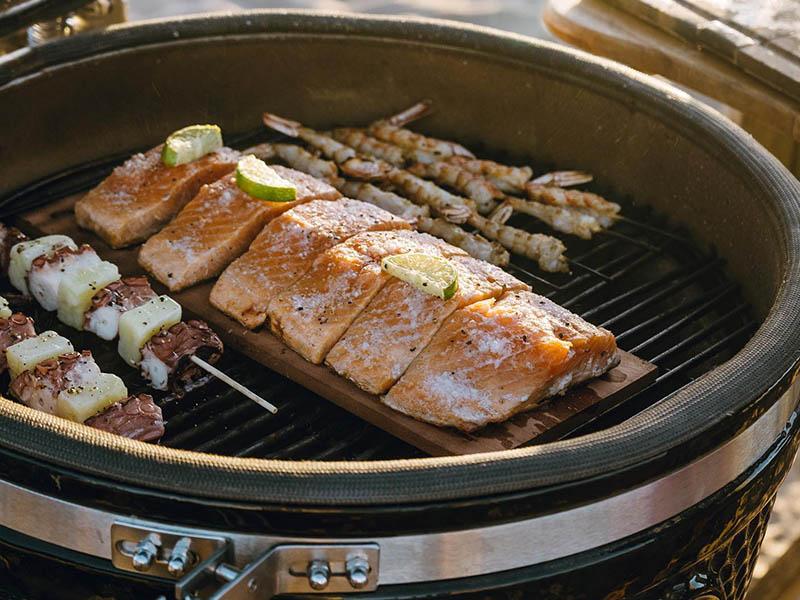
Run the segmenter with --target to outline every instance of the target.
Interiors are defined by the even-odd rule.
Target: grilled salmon
[[[114,248],[124,247],[146,239],[161,228],[197,193],[201,186],[216,180],[232,170],[236,165],[239,155],[236,151],[224,147],[194,161],[174,167],[167,167],[161,161],[161,145],[143,154],[136,154],[114,170],[107,178],[76,203],[75,212],[78,224],[82,227],[93,231]]]
[[[291,347],[309,361],[318,364],[369,302],[390,278],[381,268],[380,259],[386,256],[410,252],[425,252],[445,257],[463,255],[463,251],[427,234],[403,230],[361,233],[331,248],[316,258],[308,271],[288,289],[274,297],[268,308],[271,329]]]
[[[403,374],[416,356],[421,353],[448,316],[462,307],[489,298],[497,298],[507,291],[530,290],[529,286],[494,265],[468,256],[455,256],[450,261],[458,273],[458,290],[454,297],[446,301],[418,290],[406,282],[395,279],[386,284],[333,347],[324,361],[341,375],[350,379],[363,389],[374,394],[384,394]]]
[[[602,374],[617,363],[615,338],[609,331],[592,325],[569,311],[532,292],[509,292],[498,300],[490,299],[475,303],[453,313],[400,379],[383,398],[383,402],[394,409],[418,419],[442,426],[452,426],[465,431],[473,431],[489,423],[503,421],[515,414],[533,407],[544,399],[563,392],[570,386]]]
[[[242,254],[267,222],[295,206],[315,199],[334,200],[340,197],[339,192],[328,184],[295,170],[278,166],[274,169],[285,179],[295,184],[297,191],[296,201],[288,202],[270,202],[253,198],[239,188],[232,174],[205,186],[199,192],[164,229],[149,239],[142,247],[139,254],[139,263],[172,291],[180,290],[217,275],[236,258]]]
[[[284,290],[308,270],[314,258],[326,250],[360,232],[411,228],[407,222],[377,207],[357,200],[342,199],[336,202],[313,201],[288,211],[270,222],[255,239],[247,252],[231,264],[221,275],[211,292],[210,300],[213,305],[249,328],[259,327],[264,321],[269,303],[276,294]]]

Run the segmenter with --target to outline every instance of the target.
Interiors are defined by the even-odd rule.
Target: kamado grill
[[[180,399],[158,396],[167,431],[159,446],[129,442],[6,401],[0,405],[0,517],[5,595],[23,598],[148,597],[215,598],[323,597],[408,598],[457,596],[479,598],[742,598],[776,491],[797,447],[798,270],[800,188],[792,177],[747,135],[676,90],[604,61],[539,42],[483,29],[433,21],[262,11],[125,26],[16,52],[0,61],[2,210],[7,220],[91,188],[126,157],[189,122],[217,121],[229,133],[227,144],[242,148],[269,137],[257,119],[267,109],[318,127],[365,123],[428,96],[438,111],[414,127],[496,157],[539,167],[575,166],[595,174],[594,189],[623,204],[624,221],[590,241],[568,240],[573,273],[550,275],[515,257],[509,270],[551,299],[616,334],[620,347],[658,366],[656,379],[631,398],[597,405],[578,419],[516,451],[433,458],[230,349],[218,366],[280,408],[274,416],[215,380]],[[91,349],[104,370],[124,374],[130,390],[139,385],[109,345],[72,331],[74,345]],[[29,305],[38,329],[65,330],[52,315]],[[516,218],[515,225],[536,230],[535,221]]]

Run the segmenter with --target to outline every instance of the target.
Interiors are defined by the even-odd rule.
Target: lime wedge
[[[382,268],[391,275],[408,283],[423,292],[440,297],[445,300],[452,298],[458,289],[458,280],[457,271],[449,261],[441,257],[418,253],[407,253],[387,257],[382,260]]]
[[[198,159],[205,155],[220,149],[223,145],[221,130],[217,125],[192,125],[176,131],[167,138],[162,151],[162,162],[167,166],[172,167],[190,162]]]
[[[286,202],[295,201],[297,194],[297,189],[293,183],[282,178],[277,172],[253,155],[248,155],[238,161],[236,172],[236,182],[238,187],[251,196],[258,199],[275,202]]]

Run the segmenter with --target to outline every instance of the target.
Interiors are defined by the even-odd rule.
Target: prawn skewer
[[[546,272],[568,272],[568,264],[565,256],[566,246],[559,239],[543,234],[534,234],[509,226],[499,224],[477,214],[473,214],[468,223],[473,226],[482,234],[488,238],[499,242],[513,253],[519,254],[537,262],[539,267]]]
[[[501,267],[508,265],[510,259],[509,252],[499,243],[490,241],[480,235],[467,232],[462,228],[443,219],[426,217],[421,217],[417,225],[419,230],[438,237],[466,251],[473,257]]]
[[[461,167],[447,162],[438,161],[430,163],[416,163],[407,169],[413,174],[428,179],[432,179],[441,184],[446,185],[464,194],[475,202],[480,213],[487,214],[495,208],[497,200],[503,200],[503,193],[489,181],[478,175],[473,174]]]
[[[568,270],[564,244],[556,238],[542,234],[533,234],[488,220],[477,213],[474,201],[450,193],[435,184],[379,159],[367,160],[358,157],[354,149],[344,145],[328,136],[309,129],[296,122],[264,112],[263,119],[265,125],[293,137],[299,137],[318,149],[337,163],[344,174],[357,179],[389,181],[415,203],[427,205],[446,220],[456,224],[468,223],[480,231],[485,237],[498,242],[513,253],[520,254],[536,261],[542,270],[556,272]]]
[[[317,178],[334,182],[339,179],[337,166],[335,162],[323,159],[317,156],[300,146],[292,144],[276,144],[264,143],[245,150],[243,154],[252,154],[263,161],[272,161],[277,158],[292,168],[309,174]]]
[[[603,226],[599,219],[591,213],[560,206],[555,206],[528,201],[523,199],[509,196],[490,216],[490,220],[496,223],[503,224],[512,216],[513,212],[518,212],[530,215],[538,219],[557,231],[578,236],[584,239],[591,239],[592,235],[602,230]]]
[[[395,166],[400,167],[404,166],[406,162],[406,155],[404,151],[401,147],[382,141],[368,135],[362,130],[351,128],[337,128],[332,133],[332,137],[338,141],[351,147],[362,154],[379,158]]]
[[[482,176],[502,191],[506,193],[519,193],[523,191],[527,182],[531,179],[533,172],[531,168],[526,166],[522,167],[507,166],[490,160],[472,159],[461,156],[451,156],[446,159],[449,163],[460,167],[475,175]]]
[[[372,123],[367,129],[368,134],[381,140],[398,146],[411,153],[415,160],[422,161],[429,161],[444,157],[459,156],[474,158],[473,154],[461,145],[452,142],[430,137],[405,129],[404,125],[431,113],[431,101],[422,101],[395,115]]]
[[[590,211],[598,217],[605,228],[613,223],[621,209],[620,205],[609,201],[596,194],[576,190],[572,190],[532,183],[527,183],[525,190],[529,199],[546,204]]]

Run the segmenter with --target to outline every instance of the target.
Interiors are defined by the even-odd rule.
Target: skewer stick
[[[236,381],[220,370],[193,354],[190,358],[195,364],[242,394],[255,402],[273,414],[276,414],[278,410],[275,406]]]

